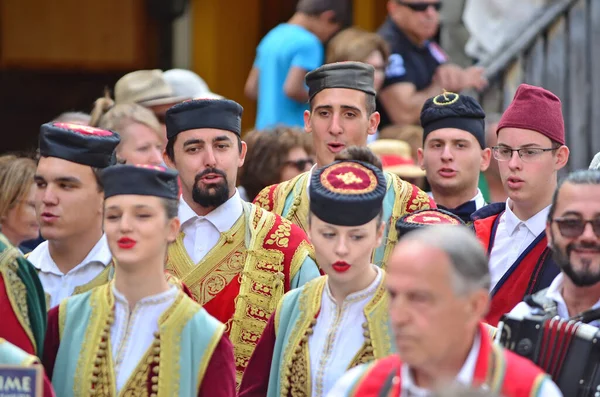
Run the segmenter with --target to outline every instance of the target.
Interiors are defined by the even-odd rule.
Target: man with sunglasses
[[[584,312],[600,308],[600,170],[581,170],[572,173],[562,181],[554,194],[546,225],[546,232],[548,236],[548,242],[556,262],[562,272],[556,277],[548,288],[529,296],[512,310],[511,314],[524,317],[539,308],[552,317],[558,316],[565,319],[577,316]],[[600,327],[600,321],[595,320],[590,323]]]
[[[310,110],[304,113],[305,129],[312,137],[317,162],[316,167],[322,167],[332,163],[339,154],[347,148],[353,146],[367,146],[367,137],[376,133],[379,122],[379,114],[375,109],[374,68],[370,65],[358,62],[340,62],[325,65],[306,74],[306,82],[309,88],[309,102]],[[397,220],[407,213],[435,207],[434,201],[417,187],[401,179],[396,175],[386,171],[387,193],[383,206],[383,219],[386,224],[385,234],[382,243],[373,254],[373,263],[383,268],[397,240],[397,234],[394,226]],[[260,192],[255,200],[255,204],[288,219],[306,231],[308,227],[309,198],[307,193],[312,169],[289,181],[267,187]]]
[[[439,29],[440,12],[442,0],[388,0],[388,17],[378,32],[390,45],[392,54],[389,59],[384,84],[378,98],[383,106],[377,106],[381,111],[381,129],[390,124],[418,124],[421,109],[426,100],[438,94],[444,89],[455,92],[470,88],[482,89],[486,84],[482,69],[478,67],[470,67],[465,69],[450,63],[447,56],[438,44],[431,41]]]
[[[486,249],[490,259],[491,287],[491,306],[485,321],[495,326],[502,315],[509,312],[526,296],[548,287],[559,271],[550,253],[545,227],[553,194],[557,186],[557,172],[567,164],[570,150],[565,146],[565,133],[561,102],[558,97],[543,88],[522,84],[518,89],[512,102],[500,120],[497,131],[497,145],[493,147],[493,155],[497,159],[502,182],[508,196],[506,203],[494,203],[475,212],[472,217],[475,231]]]

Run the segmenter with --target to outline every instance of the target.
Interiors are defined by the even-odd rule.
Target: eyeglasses
[[[559,231],[563,237],[568,238],[575,238],[581,236],[583,233],[587,224],[591,224],[593,230],[596,236],[596,237],[600,238],[600,218],[589,220],[580,219],[572,218],[556,218],[551,221],[557,223]]]
[[[521,160],[525,162],[534,162],[539,160],[544,152],[553,151],[557,150],[559,148],[522,148],[514,149],[509,147],[503,146],[494,146],[492,149],[494,158],[500,161],[509,161],[513,156],[513,152],[517,152]]]
[[[426,2],[408,3],[402,0],[396,0],[397,4],[405,6],[416,12],[425,12],[430,6],[434,8],[437,12],[440,10],[442,6],[442,2]]]
[[[299,171],[303,171],[305,170],[307,165],[311,165],[311,167],[314,163],[313,159],[307,158],[305,159],[293,160],[287,161],[283,164],[285,165],[289,165],[294,167]]]

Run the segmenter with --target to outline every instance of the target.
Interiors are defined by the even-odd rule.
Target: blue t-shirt
[[[254,66],[259,70],[258,85],[258,101],[257,108],[256,129],[272,128],[278,124],[300,127],[304,126],[303,117],[304,111],[308,109],[308,103],[300,103],[286,96],[284,89],[284,84],[289,71],[293,67],[300,67],[308,72],[322,65],[324,56],[324,48],[318,37],[301,26],[284,23],[279,25],[270,31],[261,41],[258,47]]]

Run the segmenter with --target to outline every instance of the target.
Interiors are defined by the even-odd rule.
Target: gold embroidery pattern
[[[278,227],[275,233],[271,234],[265,244],[273,245],[274,244],[282,248],[287,248],[289,243],[289,239],[291,230],[291,222],[286,219],[282,219],[281,223]]]
[[[369,169],[357,163],[351,162],[343,162],[329,167],[321,174],[320,179],[322,185],[331,192],[345,194],[364,194],[372,192],[377,187],[377,179],[374,173]],[[343,183],[347,187],[333,186],[336,181]]]
[[[348,185],[358,183],[362,183],[363,181],[360,177],[356,176],[353,172],[347,172],[347,173],[336,175],[336,178],[340,180],[345,184]]]
[[[230,337],[234,347],[236,363],[236,373],[238,385],[249,360],[275,306],[283,294],[284,290],[283,279],[283,253],[280,251],[263,249],[263,244],[268,233],[273,229],[276,219],[275,215],[256,206],[245,203],[245,212],[250,219],[249,226],[250,237],[248,254],[241,277],[240,290],[235,302],[235,311],[231,322]]]
[[[415,211],[423,209],[429,209],[430,207],[429,203],[430,199],[428,195],[424,192],[423,191],[419,191],[416,197],[411,201],[411,205],[409,206],[409,210],[411,211]]]
[[[269,198],[269,193],[271,189],[270,185],[260,191],[256,198],[254,199],[256,205],[268,211],[271,211],[271,204]]]
[[[176,240],[168,249],[167,271],[176,277],[188,287],[196,301],[201,305],[205,305],[221,292],[228,284],[242,272],[247,254],[245,244],[245,218],[243,215],[234,225],[230,231],[223,233],[215,246],[198,264],[194,264],[188,254],[183,243],[184,233],[180,233]]]
[[[387,237],[385,240],[385,246],[383,258],[381,262],[373,262],[381,268],[385,270],[385,266],[394,247],[398,240],[398,237],[395,225],[399,218],[409,212],[430,208],[429,201],[429,196],[424,192],[418,191],[417,196],[412,200],[410,205],[407,204],[411,198],[413,191],[413,185],[401,179],[396,175],[386,171],[385,174],[388,181],[388,189],[394,189],[395,198],[391,216],[387,226]]]
[[[320,277],[305,284],[304,289],[299,297],[298,306],[299,314],[295,324],[293,326],[294,333],[290,335],[289,339],[284,351],[284,361],[280,364],[286,367],[280,372],[281,396],[287,396],[289,392],[293,396],[311,396],[312,392],[312,384],[310,366],[310,360],[308,346],[308,338],[312,333],[312,328],[316,323],[316,317],[321,306],[322,293],[326,283],[326,277]]]
[[[180,352],[182,330],[201,308],[180,291],[175,301],[162,315],[159,320],[159,332],[154,335],[155,339],[118,395],[123,396],[174,396],[179,394]],[[110,329],[114,319],[114,295],[113,297],[110,283],[94,291],[90,297],[92,312],[87,327],[88,342],[83,345],[74,384],[74,393],[81,392],[89,384],[88,392],[74,395],[116,396],[115,372],[111,350]],[[212,339],[200,364],[200,369],[206,368],[216,345]],[[224,326],[217,333],[217,342],[222,335]],[[66,304],[61,304],[61,310],[66,310]],[[203,371],[198,375],[203,376]]]
[[[294,187],[294,191],[289,193],[294,195],[294,201],[287,214],[285,214],[285,218],[297,225],[305,232],[307,231],[308,227],[309,206],[308,187],[308,179],[310,174],[308,173],[302,178],[298,179],[298,183]],[[285,203],[287,195],[281,200]]]
[[[0,255],[0,273],[4,280],[6,293],[9,301],[18,320],[37,353],[39,348],[36,344],[32,333],[27,300],[27,290],[25,285],[19,277],[17,273],[18,269],[18,264],[17,259],[20,255],[16,248],[6,243],[6,249]]]

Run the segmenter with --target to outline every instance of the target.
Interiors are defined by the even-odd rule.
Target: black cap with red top
[[[120,138],[118,134],[112,131],[82,125],[67,123],[58,122],[54,123],[46,123],[41,126],[39,140],[39,148],[40,156],[45,157],[54,157],[66,160],[72,162],[97,168],[105,168],[115,163],[114,151],[120,142]]]

